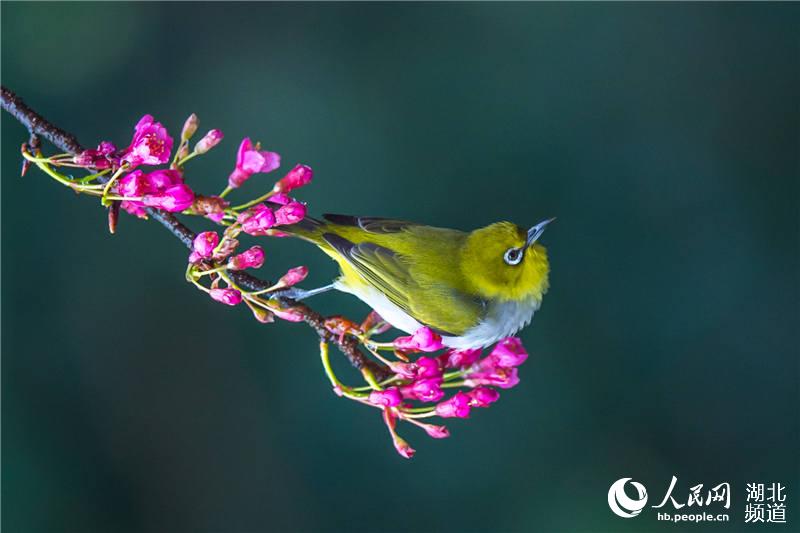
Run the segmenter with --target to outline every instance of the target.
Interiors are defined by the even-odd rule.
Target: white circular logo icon
[[[611,510],[617,515],[624,518],[630,518],[638,515],[645,506],[647,502],[647,492],[644,486],[640,483],[633,481],[629,482],[636,490],[638,494],[638,499],[633,499],[627,496],[624,489],[627,482],[633,478],[622,478],[613,483],[608,492],[608,504]]]

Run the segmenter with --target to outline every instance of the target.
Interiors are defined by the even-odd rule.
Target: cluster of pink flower
[[[245,251],[234,255],[239,242],[233,237],[238,230],[235,225],[232,229],[227,230],[222,238],[214,231],[201,232],[194,238],[192,251],[189,256],[190,272],[194,266],[207,266],[208,268],[199,270],[195,273],[201,275],[208,274],[215,276],[211,288],[207,289],[196,283],[201,288],[207,291],[211,298],[219,302],[232,306],[242,303],[243,299],[242,292],[232,284],[228,278],[221,274],[219,270],[238,271],[251,268],[257,269],[264,265],[265,254],[261,246],[253,246]],[[303,318],[288,310],[282,309],[274,302],[262,303],[261,299],[252,296],[248,302],[262,304],[256,314],[260,321],[267,322],[273,315],[292,321]],[[270,287],[269,292],[290,287],[302,281],[308,274],[307,267],[301,266],[290,269],[277,283]],[[218,287],[221,279],[227,283],[228,287]]]
[[[115,171],[109,192],[122,197],[121,207],[131,215],[146,217],[145,207],[153,207],[171,212],[178,212],[193,209],[195,214],[202,214],[220,224],[227,215],[253,219],[245,225],[245,232],[255,235],[265,235],[266,230],[273,226],[297,222],[305,216],[305,205],[288,197],[285,193],[309,183],[313,175],[311,168],[299,164],[275,184],[271,195],[267,200],[281,206],[274,212],[263,203],[240,215],[232,210],[225,212],[229,205],[223,198],[228,192],[241,186],[254,174],[271,172],[280,166],[280,155],[263,149],[248,138],[243,138],[238,150],[234,169],[228,178],[228,188],[219,196],[199,197],[183,182],[183,165],[195,156],[204,154],[221,142],[224,136],[220,130],[213,129],[197,142],[191,154],[188,148],[189,141],[198,128],[198,118],[193,114],[186,121],[182,130],[180,143],[169,169],[162,169],[147,173],[135,167],[163,165],[169,162],[174,143],[166,128],[150,115],[143,116],[135,126],[133,138],[127,148],[120,150],[110,141],[102,141],[96,149],[86,150],[73,158],[73,165],[104,171]]]
[[[417,352],[432,353],[445,348],[439,335],[427,327],[422,327],[410,336],[397,337],[389,346],[403,361],[387,361],[374,352],[395,373],[380,384],[372,384],[369,393],[344,387],[332,376],[336,393],[381,408],[396,449],[403,457],[410,458],[416,452],[396,432],[396,420],[404,420],[420,427],[432,438],[444,438],[450,435],[445,426],[423,423],[419,419],[434,416],[445,418],[468,418],[472,408],[485,408],[499,399],[498,388],[510,389],[519,383],[518,367],[529,357],[519,338],[509,337],[498,342],[487,356],[482,358],[482,349],[447,349],[439,356],[422,355],[412,362],[408,362],[408,354]],[[343,319],[331,319],[326,325],[330,331],[339,334],[362,334],[369,326],[356,326]],[[448,398],[443,400],[446,388],[464,388]],[[373,313],[367,322],[373,324],[381,322]]]

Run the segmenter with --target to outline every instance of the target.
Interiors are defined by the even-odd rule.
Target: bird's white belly
[[[521,301],[505,301],[491,304],[484,318],[476,325],[460,336],[443,336],[442,341],[445,346],[457,349],[486,347],[506,337],[511,336],[530,323],[534,313],[540,307],[540,301],[534,298]],[[340,291],[352,294],[360,299],[377,312],[385,320],[394,327],[407,333],[412,334],[423,325],[389,300],[383,293],[372,287],[359,287],[355,290],[338,280],[334,287]]]

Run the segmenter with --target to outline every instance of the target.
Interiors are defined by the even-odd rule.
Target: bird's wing
[[[357,227],[369,233],[377,234],[396,233],[407,227],[412,226],[417,224],[408,221],[384,218],[376,217],[363,217],[333,214],[324,214],[322,218],[333,224],[342,226]]]
[[[409,265],[400,254],[371,242],[354,243],[338,235],[331,233],[325,233],[322,238],[340,254],[362,277],[368,283],[383,293],[390,301],[416,320],[444,335],[457,336],[476,324],[474,318],[482,308],[481,302],[458,293],[451,289],[426,283],[422,285],[415,278]]]

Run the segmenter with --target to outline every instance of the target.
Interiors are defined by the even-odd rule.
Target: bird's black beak
[[[549,219],[548,219],[541,222],[532,227],[528,230],[526,246],[529,247],[539,239],[544,232],[548,224],[552,223],[556,218],[554,217]]]

